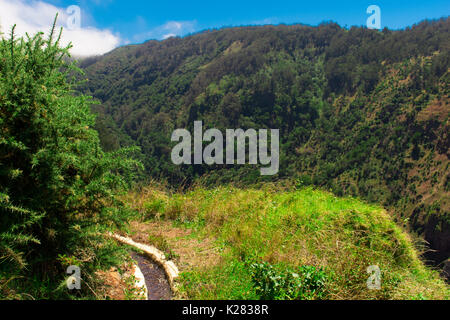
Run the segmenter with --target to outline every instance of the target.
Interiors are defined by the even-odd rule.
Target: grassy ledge
[[[307,188],[291,191],[282,191],[276,186],[269,184],[257,189],[240,189],[233,187],[220,187],[215,189],[195,188],[185,193],[170,193],[159,188],[149,187],[130,195],[128,199],[142,215],[142,221],[133,223],[133,237],[161,246],[181,267],[179,297],[193,299],[258,299],[262,298],[279,299],[449,299],[449,288],[439,277],[438,272],[430,269],[423,264],[410,236],[393,222],[385,210],[380,207],[368,204],[354,198],[339,198],[328,192]],[[381,290],[371,290],[367,289],[367,267],[377,265],[381,270]]]

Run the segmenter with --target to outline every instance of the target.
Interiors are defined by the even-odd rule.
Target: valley
[[[173,186],[194,184],[197,179],[204,176],[208,186],[215,186],[231,182],[241,186],[288,179],[302,186],[314,185],[328,190],[339,196],[347,195],[359,197],[387,208],[395,221],[427,240],[424,258],[434,265],[442,265],[450,255],[450,239],[448,232],[450,226],[449,115],[449,18],[432,21],[426,21],[400,31],[379,31],[353,27],[347,30],[333,23],[325,23],[318,26],[290,25],[232,28],[202,32],[188,37],[146,42],[140,45],[122,47],[104,56],[85,60],[80,63],[90,80],[80,89],[100,101],[94,109],[98,116],[97,125],[104,150],[114,150],[122,146],[140,146],[147,177],[162,178]],[[227,128],[258,129],[279,128],[279,170],[276,175],[260,176],[260,165],[235,166],[219,161],[213,165],[173,165],[171,160],[172,132],[182,127],[193,133],[193,121],[202,121],[204,130],[215,128],[223,132]],[[193,155],[187,162],[194,163]]]

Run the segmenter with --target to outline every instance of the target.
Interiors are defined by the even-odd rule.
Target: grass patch
[[[212,245],[220,257],[210,266],[193,264],[181,269],[180,296],[192,299],[440,299],[449,299],[449,288],[434,270],[429,269],[422,263],[409,235],[395,223],[383,208],[363,202],[354,198],[340,198],[328,192],[307,187],[300,190],[283,190],[271,184],[266,184],[257,189],[241,189],[229,186],[212,189],[197,187],[184,193],[172,193],[150,188],[130,198],[139,196],[140,202],[163,200],[150,218],[152,224],[171,222],[178,227],[184,227],[190,230],[189,238],[214,239]],[[369,290],[366,285],[368,277],[367,268],[376,264],[381,270],[381,290]],[[141,194],[150,194],[152,199],[144,199]],[[196,248],[190,248],[193,255]]]

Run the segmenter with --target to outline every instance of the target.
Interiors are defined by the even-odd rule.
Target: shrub
[[[59,44],[61,33],[55,39],[55,24],[46,40],[41,32],[32,37],[16,38],[13,27],[9,38],[0,41],[0,273],[17,276],[27,267],[32,276],[52,278],[54,282],[63,281],[65,274],[60,256],[76,256],[85,269],[103,264],[112,245],[100,245],[104,241],[101,233],[114,227],[122,226],[130,213],[115,196],[128,186],[140,164],[129,157],[136,149],[122,149],[112,153],[102,152],[97,132],[93,129],[96,117],[90,112],[90,106],[93,102],[90,97],[75,94],[73,89],[77,84],[75,77],[78,70],[70,60],[69,47],[61,48]]]
[[[154,199],[153,201],[149,201],[144,203],[144,207],[145,211],[144,214],[144,218],[149,219],[159,214],[163,214],[165,209],[166,204],[164,200],[160,199]]]
[[[261,263],[253,263],[250,265],[252,277],[256,293],[264,300],[284,300],[288,299],[295,300],[307,300],[324,298],[325,294],[325,287],[327,276],[325,272],[322,268],[318,269],[313,266],[302,266],[296,269],[281,266],[275,267],[265,261]]]

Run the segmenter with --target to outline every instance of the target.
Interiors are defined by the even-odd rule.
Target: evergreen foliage
[[[83,274],[89,274],[114,256],[108,253],[112,244],[106,244],[102,233],[113,228],[122,226],[131,213],[117,197],[131,182],[141,164],[130,158],[137,148],[120,149],[110,153],[102,151],[97,131],[93,129],[96,117],[91,113],[92,98],[75,93],[74,88],[78,84],[73,77],[80,71],[70,60],[69,47],[60,48],[61,31],[58,35],[54,25],[46,39],[42,33],[22,38],[16,37],[13,27],[9,36],[1,39],[0,44],[0,296],[7,293],[7,280],[15,281],[16,288],[28,281],[38,281],[43,287],[46,280],[51,279],[48,293],[36,293],[37,298],[48,298],[56,294],[54,286],[64,279],[67,265],[76,264],[81,267]]]

